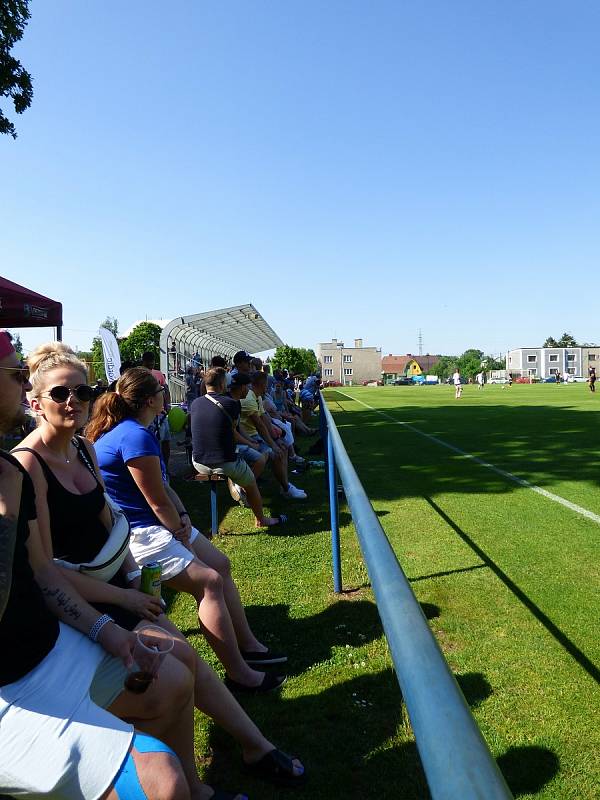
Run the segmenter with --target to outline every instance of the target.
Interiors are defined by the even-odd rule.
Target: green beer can
[[[161,586],[162,568],[158,562],[150,562],[143,567],[141,573],[141,591],[145,593],[153,596],[159,599],[161,598]]]

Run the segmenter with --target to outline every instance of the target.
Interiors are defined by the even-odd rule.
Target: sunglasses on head
[[[53,386],[48,392],[47,396],[55,402],[58,403],[65,403],[72,394],[79,402],[90,402],[94,395],[94,389],[90,386],[85,384],[81,384],[73,388],[65,386]]]
[[[1,367],[0,369],[14,373],[11,375],[19,384],[24,384],[29,382],[30,373],[28,367]]]

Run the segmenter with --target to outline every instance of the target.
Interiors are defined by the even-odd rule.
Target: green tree
[[[442,381],[448,378],[454,371],[459,358],[455,356],[441,356],[438,361],[429,371],[430,373],[435,375]]]
[[[23,347],[21,339],[19,333],[11,333],[12,339],[12,344],[18,356],[21,360],[24,358]]]
[[[298,348],[287,345],[284,345],[277,348],[273,357],[270,363],[272,370],[281,369],[286,369],[292,374],[298,374],[307,375],[318,370],[318,364],[316,356],[312,349],[302,348]]]
[[[457,362],[457,365],[461,373],[464,377],[470,377],[472,378],[481,371],[481,364],[484,359],[484,355],[483,351],[472,348],[465,351],[460,357]]]
[[[130,335],[119,342],[119,347],[122,360],[140,361],[144,352],[150,351],[154,353],[155,363],[159,364],[160,348],[160,338],[162,331],[161,327],[155,323],[145,322],[141,322],[131,331]]]
[[[101,341],[99,337],[95,337],[92,344],[90,359],[96,379],[106,380],[106,374],[104,364],[104,359]],[[118,337],[118,320],[113,317],[106,317],[99,327],[107,329],[112,332],[116,339]]]
[[[557,344],[558,347],[577,347],[578,345],[575,339],[571,333],[564,332],[558,341]]]
[[[547,348],[554,348],[559,346],[558,342],[552,337],[548,337],[543,344],[542,347]]]
[[[29,7],[29,0],[0,0],[0,96],[11,100],[17,114],[23,113],[31,104],[33,93],[31,76],[22,66],[20,62],[12,56],[10,52],[14,45],[22,38],[25,27],[30,17]],[[0,109],[0,133],[8,134],[16,138],[16,129]]]

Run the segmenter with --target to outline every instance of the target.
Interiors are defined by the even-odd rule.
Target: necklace
[[[46,448],[47,449],[54,454],[59,455],[63,458],[66,464],[70,464],[71,463],[71,459],[62,453],[60,453],[49,446],[43,439],[44,438],[40,436],[42,442]],[[69,445],[70,447],[70,443],[69,441]]]

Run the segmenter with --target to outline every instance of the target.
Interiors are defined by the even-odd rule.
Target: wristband
[[[141,576],[141,569],[138,568],[126,573],[125,579],[126,577],[126,582],[130,583],[138,577]]]
[[[179,513],[180,519],[186,516],[189,517],[189,515],[187,511],[183,511]]]
[[[98,636],[100,632],[104,625],[110,622],[114,622],[113,618],[108,615],[109,614],[104,614],[97,619],[90,630],[88,634],[89,638],[94,642],[97,642]]]

